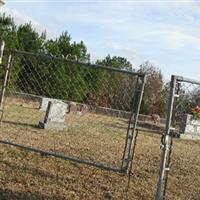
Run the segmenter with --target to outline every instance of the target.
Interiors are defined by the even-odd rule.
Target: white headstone
[[[61,101],[55,100],[51,100],[53,101],[49,101],[48,106],[47,108],[45,117],[43,122],[39,122],[39,126],[40,128],[49,129],[62,130],[66,128],[67,126],[65,124],[65,115],[67,111],[69,105]]]
[[[183,116],[183,119],[181,127],[181,138],[186,139],[200,139],[200,119],[193,119],[192,115],[187,114]]]
[[[42,98],[40,106],[40,111],[46,111],[47,110],[48,104],[50,101],[55,100],[51,98],[42,97]]]
[[[42,97],[40,104],[40,111],[46,111],[48,106],[49,102],[54,101],[58,101],[63,103],[65,103],[60,100],[55,99],[51,98]],[[66,103],[67,107],[66,113],[67,112],[68,114],[69,110],[69,104]]]

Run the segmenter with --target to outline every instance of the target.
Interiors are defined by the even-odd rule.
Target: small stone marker
[[[43,122],[39,122],[39,127],[44,129],[59,130],[63,130],[67,128],[66,124],[65,123],[65,115],[68,108],[68,104],[65,103],[61,101],[55,100],[51,100],[53,101],[49,101],[48,106],[47,108],[45,117]]]
[[[70,105],[70,114],[75,114],[77,111],[77,104],[74,102],[70,102],[69,107]]]
[[[186,114],[183,117],[183,119],[181,127],[181,134],[182,132],[181,137],[183,139],[200,139],[200,119],[193,119],[192,115]]]
[[[83,115],[87,114],[89,111],[89,107],[85,104],[78,103],[72,102],[71,102],[69,104],[69,111],[68,113],[72,114]]]

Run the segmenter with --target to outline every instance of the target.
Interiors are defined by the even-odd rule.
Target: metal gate
[[[200,117],[200,110],[198,106],[200,105],[200,81],[190,79],[180,76],[174,76],[174,74],[171,78],[170,91],[167,120],[166,125],[166,129],[161,141],[161,145],[162,153],[160,169],[159,179],[157,187],[156,200],[161,200],[166,198],[166,191],[168,180],[168,176],[170,169],[173,140],[173,137],[180,137],[192,139],[198,137],[200,137],[200,133],[197,131],[195,134],[195,127],[193,130],[192,123],[195,119]]]
[[[37,54],[15,50],[11,50],[8,57],[8,62],[5,71],[0,102],[1,116],[1,126],[0,143],[16,147],[38,153],[44,156],[51,156],[92,166],[121,173],[129,173],[133,161],[137,122],[144,90],[146,74],[126,70],[126,66],[122,66],[120,69],[92,64],[66,58],[56,57],[43,54]],[[51,101],[52,99],[62,101],[68,105],[69,110],[65,117],[65,122],[68,126],[68,130],[58,131],[46,130],[38,128],[38,122],[44,118],[46,109],[42,110],[41,108],[43,101]]]

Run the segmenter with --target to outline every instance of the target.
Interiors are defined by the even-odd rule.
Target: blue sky
[[[52,1],[39,1],[7,0],[6,5],[1,10],[13,16],[18,24],[31,21],[34,27],[40,32],[46,29],[48,37],[55,37],[62,33],[62,31],[67,30],[75,41],[83,40],[88,48],[91,55],[92,59],[103,58],[108,54],[127,57],[133,64],[136,68],[144,61],[148,60],[161,69],[166,80],[169,80],[171,74],[176,74],[198,79],[200,74],[200,1],[122,1],[109,1],[81,0],[67,1],[62,0]]]

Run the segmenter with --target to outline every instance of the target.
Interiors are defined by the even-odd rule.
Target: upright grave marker
[[[181,138],[186,139],[200,139],[200,119],[194,119],[192,115],[188,114],[186,114],[183,116],[183,120],[181,125],[181,129],[182,135],[181,133]]]
[[[57,130],[63,130],[67,128],[67,125],[65,123],[65,115],[68,108],[68,104],[65,103],[61,101],[55,100],[51,100],[53,101],[49,101],[45,116],[43,122],[39,122],[39,127],[44,129]]]

